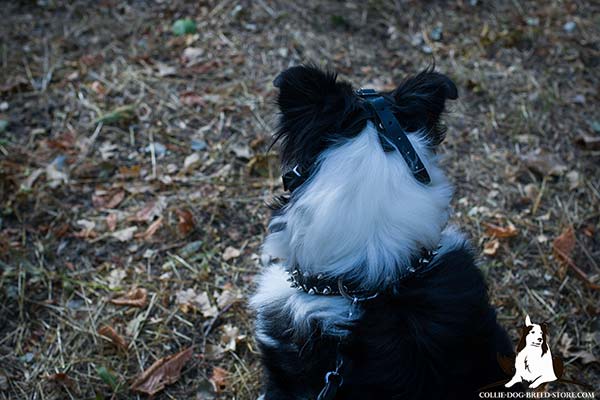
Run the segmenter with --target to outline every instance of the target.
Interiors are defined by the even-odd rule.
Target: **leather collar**
[[[377,296],[381,292],[361,288],[359,283],[348,281],[340,277],[328,277],[322,274],[311,274],[302,270],[297,264],[294,268],[288,271],[290,286],[311,295],[334,296],[343,296],[355,301],[362,301],[371,299]],[[413,260],[407,272],[395,281],[392,286],[397,287],[399,283],[403,282],[413,277],[422,276],[432,271],[436,265],[432,261],[438,253],[439,247],[435,250],[422,249],[420,255]],[[390,288],[386,288],[383,290],[390,290]]]

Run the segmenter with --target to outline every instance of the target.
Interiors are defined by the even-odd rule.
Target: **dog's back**
[[[339,349],[345,362],[342,371],[344,381],[338,399],[466,399],[477,398],[477,389],[505,378],[496,361],[497,354],[512,354],[512,347],[505,333],[497,324],[494,310],[488,304],[486,289],[481,273],[475,265],[471,252],[464,245],[439,254],[430,274],[420,278],[407,281],[393,294],[386,294],[362,304],[362,315],[350,329],[350,333]],[[269,333],[277,342],[285,345],[275,347],[263,346],[262,353],[268,376],[266,399],[314,399],[322,388],[324,375],[335,367],[338,339],[315,331],[311,337],[300,340],[294,337],[293,326],[285,323],[286,315],[282,314],[274,319],[279,323],[272,324]]]

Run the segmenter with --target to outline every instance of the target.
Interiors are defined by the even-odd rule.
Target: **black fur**
[[[363,130],[367,121],[372,118],[372,111],[355,93],[351,85],[346,82],[338,82],[335,73],[322,71],[313,65],[292,67],[279,74],[273,84],[280,89],[277,101],[281,113],[280,124],[274,140],[282,140],[282,161],[284,169],[298,164],[311,165],[323,150],[336,143],[337,139],[354,137]],[[403,128],[407,131],[425,130],[430,137],[432,146],[441,143],[444,137],[444,129],[440,122],[440,118],[444,111],[446,99],[456,99],[458,95],[457,88],[449,78],[428,68],[415,76],[404,81],[396,90],[385,94],[396,103],[396,116]]]
[[[344,382],[336,399],[345,400],[362,399],[450,399],[461,400],[477,398],[476,389],[505,378],[497,362],[497,354],[511,355],[512,347],[506,334],[497,323],[494,311],[488,302],[486,285],[470,250],[463,245],[437,257],[430,275],[405,281],[394,294],[387,293],[363,304],[361,318],[355,325],[348,327],[350,333],[341,345],[345,365],[343,370]],[[313,66],[298,66],[284,71],[273,82],[280,90],[277,101],[281,112],[280,127],[275,138],[282,141],[282,162],[285,170],[297,164],[309,165],[315,162],[319,154],[342,138],[354,137],[363,130],[372,113],[347,82],[337,82],[335,73],[321,71]],[[294,324],[282,303],[262,304],[257,320],[259,330],[278,344],[258,342],[266,372],[265,400],[314,399],[323,386],[324,375],[335,366],[338,339],[319,330],[316,324],[310,337],[303,337],[294,330]],[[385,94],[396,103],[396,117],[406,131],[426,130],[433,146],[443,141],[444,130],[440,122],[446,99],[456,99],[458,94],[455,84],[445,76],[428,69],[408,79],[395,90]],[[274,208],[281,208],[287,201],[285,197]]]
[[[344,382],[336,399],[452,399],[461,400],[477,398],[477,389],[506,378],[496,360],[497,354],[512,354],[512,346],[505,332],[497,324],[494,310],[489,305],[484,281],[470,251],[465,248],[459,248],[443,255],[436,261],[437,265],[429,276],[408,281],[401,286],[395,296],[385,295],[364,304],[362,317],[351,329],[349,340],[342,345],[342,352],[346,366],[343,372]],[[298,339],[294,334],[289,315],[281,311],[280,305],[275,304],[261,315],[259,323],[267,334],[283,345],[276,348],[260,345],[263,363],[266,371],[266,400],[301,399],[314,399],[322,387],[324,374],[333,368],[336,360],[336,339],[322,335],[317,329],[311,338]]]

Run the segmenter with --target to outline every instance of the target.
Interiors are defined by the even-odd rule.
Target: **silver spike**
[[[322,294],[327,295],[330,293],[331,293],[331,288],[328,286],[327,286],[323,289]]]
[[[318,274],[316,278],[318,280],[322,279],[323,278],[323,274]]]
[[[314,288],[311,288],[308,292],[309,295],[314,295],[316,292]]]

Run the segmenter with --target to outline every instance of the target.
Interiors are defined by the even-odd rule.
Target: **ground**
[[[600,184],[599,46],[600,6],[587,1],[315,1],[83,1],[38,1],[4,2],[0,36],[0,399],[133,398],[146,396],[131,389],[133,381],[155,361],[191,347],[193,354],[156,399],[255,398],[260,390],[260,371],[247,302],[259,267],[257,257],[269,216],[265,202],[281,191],[276,147],[269,147],[276,120],[274,77],[285,67],[308,61],[333,68],[355,85],[389,89],[406,77],[432,64],[455,81],[461,94],[446,116],[448,136],[441,150],[442,162],[456,188],[451,219],[469,234],[481,255],[481,262],[500,321],[516,342],[526,313],[536,322],[547,321],[553,350],[566,364],[567,377],[599,387],[600,299]],[[172,31],[174,21],[186,18],[195,21],[197,32],[179,36]],[[549,391],[582,390],[575,386],[554,383]],[[110,302],[123,297],[134,305],[118,305]]]

